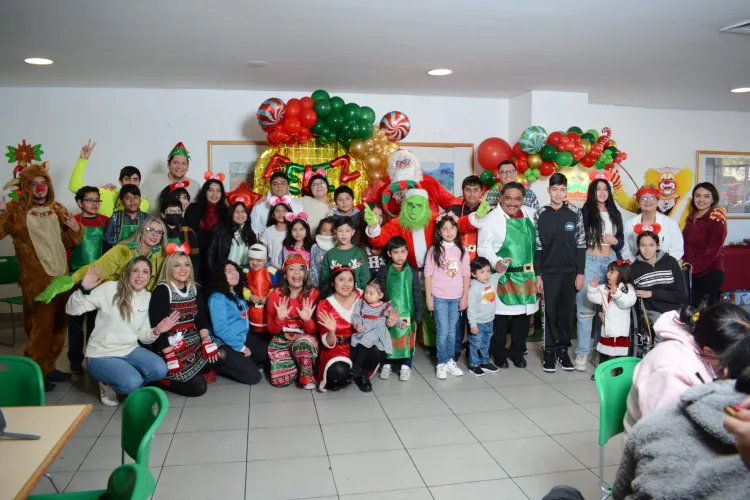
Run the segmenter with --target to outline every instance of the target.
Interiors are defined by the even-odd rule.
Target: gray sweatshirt
[[[497,298],[496,292],[498,281],[501,275],[500,273],[493,273],[487,283],[483,283],[472,277],[468,297],[468,310],[467,314],[469,323],[471,327],[477,326],[479,324],[484,324],[494,322],[496,302]]]
[[[735,382],[726,380],[692,387],[685,391],[678,402],[658,409],[636,424],[626,442],[622,459],[613,487],[613,498],[633,500],[648,499],[674,500],[681,499],[750,499],[750,473],[743,464],[736,449],[734,436],[723,428],[724,406],[741,403],[748,395],[736,391],[734,387]]]

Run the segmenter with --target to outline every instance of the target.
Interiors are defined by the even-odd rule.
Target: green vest
[[[387,296],[399,313],[399,320],[395,326],[389,328],[393,348],[392,353],[387,356],[388,359],[400,359],[409,358],[414,354],[416,337],[416,324],[414,315],[412,285],[413,277],[411,267],[405,264],[403,269],[399,270],[393,265],[389,266],[386,284]]]
[[[103,244],[102,239],[105,227],[104,225],[98,226],[84,226],[84,232],[81,244],[72,249],[70,257],[70,266],[71,272],[75,272],[82,267],[93,262],[101,257],[103,253]],[[103,221],[99,219],[100,224]]]
[[[496,255],[502,258],[510,257],[514,260],[510,264],[510,269],[520,267],[526,269],[519,271],[507,271],[498,281],[497,294],[499,299],[506,305],[519,305],[534,304],[537,300],[535,284],[535,273],[533,267],[536,243],[536,233],[532,221],[526,217],[521,218],[507,218],[506,223],[506,236],[502,247],[497,251]]]

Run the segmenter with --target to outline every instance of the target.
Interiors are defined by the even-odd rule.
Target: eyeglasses
[[[183,213],[182,211],[178,210],[167,210],[166,212],[165,210],[165,215],[182,215]]]
[[[639,201],[655,201],[659,198],[658,197],[653,195],[649,195],[647,196],[643,196],[639,198]]]
[[[320,182],[315,182],[310,185],[312,189],[313,188],[316,188],[320,187],[327,188],[327,184],[325,182],[319,181]]]
[[[154,234],[158,236],[163,236],[164,232],[164,231],[160,229],[155,229],[150,227],[146,227],[146,232],[150,234]]]
[[[100,199],[84,199],[81,201],[94,204],[98,204],[102,202],[101,201]]]
[[[515,169],[511,169],[513,170],[500,170],[499,173],[501,175],[509,174],[513,174],[516,173],[517,170]]]

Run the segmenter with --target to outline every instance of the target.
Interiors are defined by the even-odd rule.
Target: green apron
[[[535,272],[533,266],[535,253],[536,237],[534,225],[526,216],[522,218],[507,218],[506,223],[506,237],[501,248],[497,251],[496,255],[502,258],[511,257],[510,268],[524,268],[523,270],[506,272],[498,281],[497,294],[499,299],[506,305],[519,305],[534,304],[537,300],[535,280]]]
[[[387,296],[399,313],[399,320],[395,326],[389,328],[393,348],[392,353],[388,355],[386,359],[404,359],[412,357],[415,349],[416,331],[416,324],[414,314],[412,286],[413,281],[412,268],[406,264],[402,271],[390,265],[386,281]]]
[[[135,234],[140,224],[143,219],[135,218],[138,222],[133,225],[123,223],[127,217],[127,214],[123,211],[119,220],[119,224],[120,228],[119,232],[118,243],[129,239],[133,235]]]
[[[104,225],[98,226],[84,226],[84,235],[81,244],[72,249],[70,259],[70,264],[71,272],[75,272],[82,267],[91,263],[100,258],[103,253],[103,243],[102,239],[104,231]]]

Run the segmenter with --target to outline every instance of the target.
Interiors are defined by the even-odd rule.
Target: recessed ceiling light
[[[452,74],[452,70],[448,69],[435,69],[428,71],[428,75],[435,76],[444,76]]]
[[[27,58],[23,61],[25,62],[32,65],[50,65],[54,63],[51,59],[41,58]]]
[[[250,67],[257,68],[261,68],[270,66],[270,63],[266,61],[258,60],[252,60],[254,61],[249,61],[245,64]]]
[[[750,92],[750,87],[745,87],[743,88],[736,88],[731,90],[732,93],[745,93]]]

